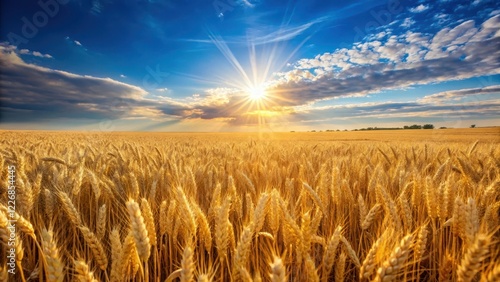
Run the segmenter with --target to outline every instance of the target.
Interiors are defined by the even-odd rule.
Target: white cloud
[[[295,69],[287,72],[277,73],[277,81],[273,84],[277,91],[284,94],[284,99],[291,105],[300,105],[320,100],[343,96],[361,96],[380,91],[392,89],[398,89],[418,84],[425,84],[451,80],[458,80],[485,75],[500,74],[500,51],[497,47],[500,43],[500,16],[496,16],[487,20],[477,28],[474,21],[466,21],[454,27],[444,28],[435,35],[418,33],[409,31],[400,35],[389,35],[385,42],[376,40],[356,44],[350,49],[343,48],[332,52],[321,54],[309,59],[301,59],[294,65]]]
[[[417,6],[409,9],[411,11],[409,12],[416,13],[420,13],[429,9],[431,7],[428,5],[421,4]]]
[[[17,47],[7,44],[9,43],[3,42],[5,43],[0,43],[0,51],[9,52],[22,55],[29,55],[42,58],[54,58],[49,54],[42,54],[42,53],[38,51],[34,51],[32,52],[28,49],[23,49],[17,50]]]
[[[430,51],[426,55],[425,59],[434,59],[448,56],[450,55],[449,51],[450,46],[466,43],[471,37],[477,33],[477,29],[475,28],[475,24],[473,20],[469,20],[451,29],[447,27],[438,32],[434,37],[430,46],[429,47]]]
[[[400,25],[403,27],[407,27],[405,28],[411,27],[414,23],[415,25],[415,20],[414,20],[410,18],[405,18],[402,24]]]
[[[43,54],[37,51],[33,51],[35,52],[32,52],[32,55],[37,57],[46,58],[52,58],[52,56],[48,54]]]
[[[450,15],[442,13],[438,13],[433,16],[433,19],[438,22],[436,23],[440,26],[444,25],[444,24],[449,22],[451,19]]]
[[[485,21],[481,26],[480,30],[475,35],[474,34],[470,40],[472,42],[480,42],[486,40],[490,38],[500,37],[500,35],[498,31],[500,28],[500,15],[496,15]]]
[[[122,78],[125,78],[128,77],[122,74],[120,74],[121,79]]]
[[[78,46],[84,47],[80,41],[72,39],[70,36],[66,36],[65,39],[66,40],[69,42]],[[84,49],[86,50],[85,47]]]

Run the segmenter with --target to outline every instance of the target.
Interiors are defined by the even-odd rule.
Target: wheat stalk
[[[323,258],[323,272],[322,281],[327,281],[335,260],[336,253],[338,245],[340,241],[342,226],[338,226],[335,230],[333,234],[328,241],[328,243],[325,250]]]
[[[375,218],[375,217],[380,210],[382,206],[380,206],[382,205],[377,203],[372,207],[366,216],[361,224],[361,228],[364,230],[367,230],[371,225]]]
[[[233,263],[234,268],[233,273],[233,279],[238,280],[238,277],[243,277],[247,276],[245,272],[246,270],[246,266],[250,253],[250,249],[253,236],[253,232],[249,227],[245,227],[241,235],[236,248]]]
[[[153,213],[151,209],[151,207],[148,201],[144,198],[142,198],[141,201],[141,209],[148,235],[149,241],[152,246],[155,246],[157,241],[155,224],[154,221]]]
[[[286,271],[281,258],[277,257],[275,257],[273,262],[270,264],[271,268],[271,272],[270,277],[272,282],[286,282],[287,280],[286,275]]]
[[[346,248],[347,252],[347,254],[358,268],[362,267],[361,266],[359,259],[356,253],[347,239],[342,235],[340,235],[340,239]]]
[[[340,255],[338,260],[335,266],[335,281],[343,282],[344,281],[345,273],[345,265],[347,256],[346,254],[342,252]]]
[[[417,240],[415,244],[415,248],[414,255],[415,261],[419,261],[421,260],[426,249],[426,246],[428,234],[427,225],[422,225],[424,226],[421,226],[417,236]]]
[[[215,229],[215,240],[216,246],[218,253],[218,257],[222,264],[226,260],[227,256],[227,252],[229,244],[230,239],[229,232],[229,222],[228,218],[230,206],[230,198],[227,198],[224,202],[224,204],[218,208],[217,216],[216,220]]]
[[[404,236],[399,245],[393,250],[387,260],[383,262],[381,267],[377,271],[375,281],[395,281],[400,273],[400,270],[404,268],[404,263],[407,259],[409,255],[411,245],[413,241],[414,236],[411,234]]]
[[[159,233],[160,237],[164,235],[167,231],[168,226],[167,209],[168,209],[167,202],[166,200],[165,200],[161,202],[159,212]]]
[[[376,254],[382,241],[383,236],[380,236],[372,245],[366,256],[360,269],[360,280],[365,279],[371,280],[370,279],[376,267]]]
[[[62,205],[63,209],[65,212],[69,220],[71,221],[73,225],[77,227],[77,226],[81,225],[81,222],[80,215],[70,198],[65,192],[61,191],[60,190],[57,194],[59,200]]]
[[[151,247],[150,243],[147,229],[139,206],[133,199],[129,199],[126,204],[131,224],[131,229],[134,239],[137,250],[139,256],[142,261],[147,261],[150,255],[150,247]]]
[[[98,280],[94,278],[94,275],[92,271],[90,271],[88,265],[82,260],[78,260],[74,262],[76,275],[75,275],[79,282],[98,282]]]
[[[490,271],[481,278],[480,282],[491,282],[500,281],[500,265],[498,262]]]
[[[106,270],[108,263],[108,259],[103,247],[101,243],[95,234],[89,230],[86,226],[80,226],[79,228],[82,233],[82,234],[97,262],[101,270]]]
[[[188,246],[184,248],[184,251],[182,256],[181,267],[181,274],[180,281],[183,282],[189,282],[194,281],[194,267],[193,254],[193,250]]]
[[[42,240],[43,254],[45,259],[46,267],[46,280],[49,282],[60,282],[64,281],[65,274],[64,273],[64,265],[61,259],[57,245],[53,237],[53,231],[51,230],[42,229],[42,234],[41,232]]]
[[[473,281],[474,277],[480,269],[480,265],[483,260],[487,257],[488,251],[488,246],[490,242],[489,238],[485,235],[481,234],[478,234],[475,239],[473,243],[467,250],[461,262],[458,267],[457,271],[458,281],[461,282],[466,282]]]
[[[111,231],[109,238],[111,247],[111,262],[110,280],[114,282],[115,281],[119,281],[121,276],[121,267],[122,259],[121,261],[122,251],[122,246],[120,238],[119,230],[115,228]]]
[[[101,239],[104,237],[106,229],[106,219],[107,213],[106,204],[103,204],[99,209],[98,213],[97,222],[97,232],[96,230],[97,236],[100,240]]]
[[[320,281],[319,277],[317,273],[315,264],[312,258],[308,255],[307,255],[305,259],[305,267],[306,277],[307,281],[315,282],[319,282]]]

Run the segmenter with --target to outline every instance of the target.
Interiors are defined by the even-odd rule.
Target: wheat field
[[[103,133],[3,131],[0,138],[1,187],[0,192],[1,281],[500,281],[500,129],[461,129],[409,131],[247,134],[243,133]],[[15,166],[15,213],[9,207],[9,166]],[[15,254],[15,274],[7,272],[11,248]],[[17,221],[14,236],[8,226],[12,217]]]

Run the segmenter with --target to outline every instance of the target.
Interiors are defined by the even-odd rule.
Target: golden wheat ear
[[[396,248],[393,249],[389,257],[383,262],[381,267],[377,271],[375,281],[397,281],[398,277],[401,273],[399,272],[405,267],[405,261],[408,259],[412,243],[413,245],[414,235],[410,234],[404,237]]]
[[[475,239],[472,245],[468,247],[464,257],[458,267],[457,271],[458,281],[463,282],[473,281],[476,274],[480,271],[480,267],[481,263],[485,260],[488,254],[488,249],[490,242],[490,238],[483,234],[478,234]]]
[[[80,226],[79,228],[83,236],[85,241],[89,247],[101,270],[106,270],[108,265],[108,258],[100,241],[95,234],[86,227],[84,226]]]
[[[98,282],[98,280],[94,278],[94,272],[89,270],[90,269],[86,262],[82,260],[75,260],[74,263],[75,276],[79,282]]]
[[[41,237],[42,247],[44,257],[45,265],[45,275],[46,281],[51,282],[62,282],[65,278],[65,274],[64,270],[65,266],[59,254],[59,249],[55,241],[53,231],[51,230],[42,229],[41,233]]]
[[[148,233],[139,205],[133,199],[129,199],[126,203],[126,206],[128,211],[131,227],[131,231],[134,238],[137,249],[137,253],[142,261],[147,261],[150,255],[150,249],[151,247],[149,239]]]

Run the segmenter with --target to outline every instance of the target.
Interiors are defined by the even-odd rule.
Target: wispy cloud
[[[284,27],[265,35],[252,37],[251,36],[250,40],[253,44],[258,45],[266,44],[290,40],[302,34],[309,29],[315,25],[329,20],[329,17],[321,17],[310,22],[303,24],[299,26],[291,27]]]
[[[430,95],[425,96],[421,99],[419,99],[419,102],[428,103],[440,103],[456,101],[463,99],[463,98],[480,95],[500,94],[500,85],[491,86],[482,88],[474,88],[446,91]]]
[[[494,10],[489,13],[489,16],[493,16],[498,15],[500,14],[500,9],[496,9],[498,10]]]
[[[241,2],[244,6],[252,8],[255,7],[255,4],[252,4],[250,1],[246,0],[241,0]]]
[[[220,39],[227,44],[235,44],[248,45],[249,42],[255,45],[262,45],[291,40],[303,34],[314,26],[327,21],[331,19],[328,17],[322,17],[312,21],[296,26],[285,26],[277,27],[273,30],[264,34],[264,32],[255,30],[251,31],[247,35],[243,36],[228,36]],[[177,41],[191,42],[212,44],[215,41],[212,39],[180,39]]]
[[[500,102],[491,100],[489,101],[480,101],[464,102],[444,104],[436,104],[429,102],[418,101],[400,102],[380,102],[362,103],[321,107],[310,107],[306,109],[298,109],[290,116],[291,120],[297,123],[329,123],[342,120],[349,120],[353,122],[358,119],[370,119],[370,122],[374,122],[374,119],[390,119],[400,121],[407,119],[417,119],[421,121],[430,118],[439,123],[444,123],[459,126],[463,126],[462,121],[469,119],[495,119],[498,117],[497,113],[500,109]]]

